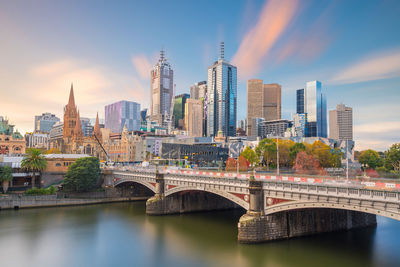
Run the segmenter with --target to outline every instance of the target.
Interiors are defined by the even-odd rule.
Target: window
[[[60,167],[61,165],[61,163],[56,163],[56,167]]]

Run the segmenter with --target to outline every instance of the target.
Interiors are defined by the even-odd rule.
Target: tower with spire
[[[165,120],[168,119],[171,114],[171,110],[172,102],[174,98],[174,91],[173,70],[167,60],[164,49],[160,50],[160,58],[151,71],[151,86],[150,103],[151,101],[150,110],[150,119],[157,122],[161,126],[165,125]]]
[[[77,108],[75,104],[73,87],[72,83],[71,86],[68,104],[65,106],[64,111],[64,119],[63,134],[63,138],[71,138],[74,136],[74,132],[76,127],[78,114]]]
[[[98,112],[97,111],[96,119],[93,131],[95,136],[100,140],[101,140],[101,134],[99,120]]]

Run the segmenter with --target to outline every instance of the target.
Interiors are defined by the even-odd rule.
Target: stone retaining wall
[[[95,204],[115,202],[120,202],[138,200],[145,200],[149,197],[127,197],[109,198],[87,199],[82,198],[80,199],[63,198],[59,198],[55,195],[37,196],[23,196],[13,195],[15,196],[0,197],[0,209],[13,209],[24,208],[47,207],[65,206],[84,205]]]

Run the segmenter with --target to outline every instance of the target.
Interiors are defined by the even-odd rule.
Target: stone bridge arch
[[[144,181],[137,179],[131,178],[129,179],[121,179],[117,180],[114,184],[114,187],[118,187],[118,186],[123,184],[126,183],[136,183],[140,184],[144,186],[150,190],[154,193],[156,192],[155,187],[156,186],[150,183],[151,182]]]
[[[211,188],[204,187],[188,186],[179,186],[166,190],[165,195],[165,197],[175,194],[180,192],[193,191],[205,192],[217,195],[234,203],[243,208],[247,210],[249,209],[248,195],[246,194],[238,194],[230,193],[226,191],[219,190]]]
[[[400,211],[395,205],[391,208],[386,206],[386,211],[384,207],[376,207],[372,205],[370,206],[364,206],[356,204],[340,203],[325,202],[307,201],[287,201],[267,207],[264,210],[265,215],[275,214],[280,212],[296,210],[303,209],[337,209],[344,210],[361,212],[376,215],[382,216],[400,221]]]

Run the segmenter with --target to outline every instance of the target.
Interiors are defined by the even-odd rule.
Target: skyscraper
[[[190,87],[191,93],[190,98],[195,99],[197,99],[202,101],[202,111],[203,117],[202,124],[203,131],[202,136],[207,136],[207,83],[206,81],[203,81],[196,83]]]
[[[340,140],[353,140],[353,115],[352,108],[348,107],[343,104],[338,104],[335,110],[331,110],[329,115],[329,137],[333,139]]]
[[[306,125],[306,137],[327,137],[327,119],[326,100],[326,96],[322,93],[322,89],[321,82],[317,81],[311,81],[306,83],[306,88],[297,90],[296,94],[297,102],[297,108],[298,114],[307,114],[306,116],[307,120]]]
[[[303,114],[305,113],[304,104],[304,94],[305,90],[303,89],[300,89],[296,90],[296,113],[299,114]]]
[[[175,128],[183,130],[184,128],[185,108],[185,104],[187,100],[191,96],[188,94],[182,94],[175,96],[174,103],[173,116],[174,114],[174,122]]]
[[[217,136],[218,131],[222,131],[223,136],[236,136],[237,102],[237,68],[224,60],[224,44],[221,42],[221,51],[220,58],[213,65],[208,68],[207,95],[207,136]]]
[[[55,114],[47,113],[43,113],[42,115],[36,116],[35,117],[35,124],[34,126],[35,132],[42,132],[49,133],[52,127],[55,123],[60,121],[60,120]]]
[[[82,127],[82,132],[84,136],[92,136],[93,128],[93,127],[90,122],[90,119],[88,118],[81,117],[80,119]]]
[[[247,119],[248,123],[247,134],[250,136],[258,136],[258,131],[254,124],[257,121],[253,118],[262,118],[266,121],[275,120],[281,119],[281,85],[275,83],[271,84],[263,84],[263,80],[256,79],[252,79],[247,81]]]
[[[207,83],[206,81],[202,81],[196,83],[190,87],[190,98],[195,99],[204,99],[207,92]]]
[[[151,98],[150,115],[150,119],[157,122],[161,126],[165,126],[166,120],[169,120],[172,112],[171,107],[174,92],[173,75],[173,71],[170,65],[165,57],[163,49],[161,50],[160,57],[159,61],[155,65],[151,71]]]
[[[128,131],[136,131],[140,129],[140,104],[135,102],[127,101],[120,101],[115,103],[105,106],[105,128],[109,128],[113,132],[117,133],[121,133],[125,124],[126,124]]]
[[[188,135],[194,137],[201,137],[203,133],[203,125],[202,123],[203,119],[203,115],[202,100],[191,99],[187,99],[185,105],[185,128],[188,132]]]

